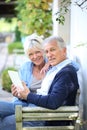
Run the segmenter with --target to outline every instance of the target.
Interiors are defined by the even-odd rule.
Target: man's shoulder
[[[61,71],[75,71],[76,73],[76,70],[74,66],[70,64],[66,65],[65,67],[63,67]]]
[[[73,65],[69,64],[67,65],[60,70],[57,74],[58,75],[62,74],[62,76],[66,76],[64,75],[69,74],[76,75],[76,70]]]

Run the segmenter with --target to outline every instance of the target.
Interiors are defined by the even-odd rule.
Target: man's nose
[[[52,56],[53,55],[49,52],[48,51],[47,56],[48,58]]]

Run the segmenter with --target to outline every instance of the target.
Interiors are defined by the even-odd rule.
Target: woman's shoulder
[[[22,64],[20,68],[23,69],[27,69],[28,67],[28,69],[32,67],[33,63],[30,61],[26,61],[26,62]]]

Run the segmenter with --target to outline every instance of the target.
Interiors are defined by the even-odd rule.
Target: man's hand
[[[26,100],[28,95],[30,92],[29,88],[28,88],[24,82],[22,82],[24,89],[19,88],[21,87],[17,87],[14,85],[12,85],[11,89],[13,96],[15,96],[21,99],[22,101],[23,99]]]
[[[24,89],[23,90],[19,90],[18,92],[20,100],[21,99],[22,99],[26,100],[28,95],[30,92],[29,88],[28,88],[24,82],[22,82]]]

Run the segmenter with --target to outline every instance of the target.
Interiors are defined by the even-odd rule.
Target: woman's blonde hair
[[[27,56],[28,54],[30,49],[33,48],[37,48],[41,50],[42,50],[42,44],[43,40],[42,36],[38,36],[37,34],[34,34],[27,36],[24,43],[24,51]]]

